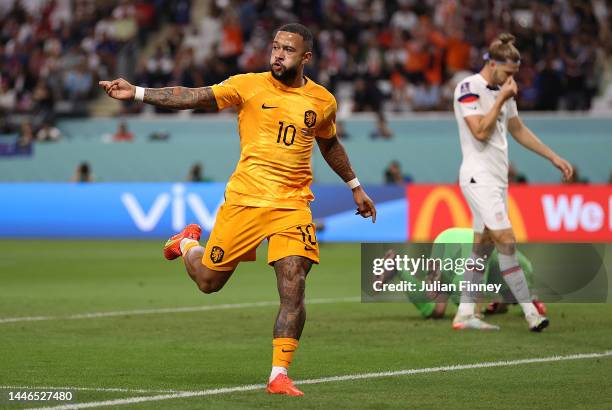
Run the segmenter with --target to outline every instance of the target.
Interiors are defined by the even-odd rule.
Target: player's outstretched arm
[[[218,111],[217,103],[213,92],[210,87],[193,88],[179,87],[167,87],[165,88],[147,88],[141,89],[144,94],[139,97],[146,103],[165,108],[181,110],[182,109],[201,109],[207,111]],[[121,78],[110,81],[100,81],[99,85],[103,87],[105,91],[110,97],[121,100],[134,100],[137,96],[137,87],[131,84],[124,79]]]
[[[562,172],[563,178],[566,181],[570,179],[573,174],[573,167],[569,162],[561,157],[539,139],[522,121],[518,115],[508,120],[508,129],[515,140],[528,149],[547,159]]]
[[[350,164],[348,157],[344,148],[336,136],[329,139],[321,138],[317,138],[317,142],[322,155],[330,167],[341,177],[344,182],[356,181],[356,176]],[[357,206],[357,210],[356,214],[358,214],[365,218],[372,217],[372,222],[376,222],[376,210],[373,202],[360,185],[351,188],[353,193],[354,200]]]

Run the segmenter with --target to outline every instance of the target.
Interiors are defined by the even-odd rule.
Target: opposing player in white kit
[[[479,73],[468,77],[457,85],[454,96],[454,112],[458,124],[463,158],[460,170],[460,186],[472,212],[474,236],[473,258],[481,257],[490,253],[494,246],[498,249],[500,270],[508,286],[521,306],[531,331],[540,331],[549,325],[548,319],[538,313],[533,304],[524,273],[519,265],[515,248],[516,240],[508,217],[507,204],[508,169],[508,142],[506,136],[508,130],[518,143],[547,159],[562,172],[564,179],[570,178],[573,172],[571,165],[538,139],[519,117],[514,97],[517,93],[517,86],[513,76],[520,67],[520,53],[513,44],[515,38],[510,34],[501,34],[489,47],[485,65]],[[465,292],[453,322],[453,329],[498,329],[498,327],[485,323],[475,313],[475,302],[479,295]],[[464,278],[478,284],[483,282],[483,272],[467,271]]]

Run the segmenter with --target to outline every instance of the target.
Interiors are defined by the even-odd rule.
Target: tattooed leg
[[[299,256],[289,256],[275,262],[274,267],[277,278],[277,283],[280,299],[280,306],[273,332],[273,338],[293,338],[299,340],[305,323],[306,315],[304,302],[305,292],[305,279],[312,265],[312,261],[307,258]]]

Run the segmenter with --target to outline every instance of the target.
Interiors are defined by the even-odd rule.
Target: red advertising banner
[[[508,207],[509,217],[518,241],[543,242],[612,242],[612,185],[514,185],[509,188]],[[406,187],[409,206],[409,238],[413,241],[431,241],[442,231],[450,227],[471,227],[471,213],[459,187],[455,185],[445,185],[411,184]]]

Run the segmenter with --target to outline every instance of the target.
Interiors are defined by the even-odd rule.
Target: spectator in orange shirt
[[[416,38],[406,43],[406,59],[404,67],[408,80],[413,83],[423,79],[426,70],[430,63],[430,55],[427,49],[427,43],[422,39]]]
[[[444,35],[434,27],[430,18],[423,15],[420,29],[423,33],[423,37],[427,39],[427,51],[429,54],[429,62],[425,71],[425,78],[430,85],[439,86],[442,82],[443,78],[442,67],[444,50],[446,46],[446,39]]]
[[[469,66],[470,55],[471,47],[469,43],[465,41],[463,31],[455,28],[447,39],[446,46],[446,57],[445,61],[448,74],[451,76],[457,72],[467,70]]]

